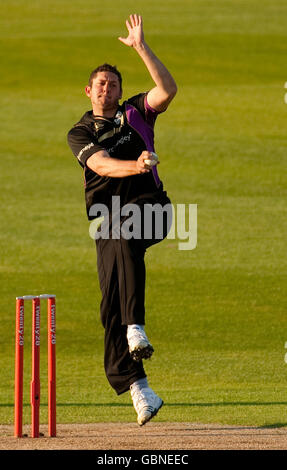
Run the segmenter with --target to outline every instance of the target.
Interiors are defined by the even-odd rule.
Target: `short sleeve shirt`
[[[87,111],[68,133],[68,144],[84,171],[85,191],[86,206],[88,218],[92,220],[93,216],[89,215],[92,204],[103,203],[110,209],[112,201],[112,196],[120,196],[121,206],[131,202],[135,202],[137,199],[164,190],[155,165],[149,173],[128,176],[123,178],[117,178],[98,175],[88,167],[86,163],[89,157],[100,150],[106,150],[112,158],[124,160],[137,160],[143,150],[154,151],[154,126],[158,112],[150,107],[147,101],[147,93],[141,93],[125,101],[119,106],[114,118],[104,118],[100,116],[95,116],[92,111]]]

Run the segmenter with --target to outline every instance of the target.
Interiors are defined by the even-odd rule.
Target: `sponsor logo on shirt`
[[[85,151],[89,150],[90,148],[94,146],[94,143],[89,143],[91,144],[86,145],[79,153],[77,156],[78,160],[81,160],[81,157]]]
[[[120,145],[124,144],[126,142],[131,140],[131,131],[128,135],[124,136],[121,137],[115,144],[115,145],[108,149],[107,150],[108,153],[110,153],[114,152],[117,146]]]

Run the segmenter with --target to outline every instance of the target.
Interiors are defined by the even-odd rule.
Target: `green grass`
[[[161,158],[160,173],[173,203],[198,204],[198,244],[194,251],[178,251],[178,240],[167,240],[147,252],[147,331],[156,350],[154,358],[145,365],[150,384],[163,398],[166,404],[156,420],[272,426],[286,425],[286,365],[284,360],[287,337],[286,301],[286,111],[284,100],[286,76],[287,6],[285,1],[249,0],[170,0],[102,3],[97,1],[85,6],[78,0],[27,1],[10,0],[8,9],[3,1],[0,6],[0,58],[2,69],[0,76],[1,203],[0,264],[1,295],[0,356],[0,423],[13,423],[14,343],[14,302],[17,295],[48,291],[57,295],[57,393],[59,422],[134,421],[135,415],[128,393],[118,397],[108,385],[103,368],[103,330],[99,317],[100,294],[96,268],[96,249],[88,234],[89,225],[85,213],[82,172],[66,143],[66,133],[90,105],[83,91],[90,72],[97,64],[107,61],[118,65],[123,74],[124,98],[152,87],[152,82],[136,54],[116,40],[126,32],[124,22],[130,11],[143,14],[146,40],[171,71],[177,82],[179,91],[168,112],[159,117],[156,127],[156,149]],[[30,311],[26,308],[26,329],[24,420],[30,422],[29,391],[30,369]],[[41,361],[42,371],[42,420],[47,422],[46,326],[43,308]]]

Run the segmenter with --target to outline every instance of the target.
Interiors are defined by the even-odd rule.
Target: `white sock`
[[[136,381],[132,384],[130,385],[130,389],[132,392],[137,391],[139,391],[143,389],[143,388],[147,388],[149,387],[148,384],[147,377],[140,379]]]
[[[129,332],[134,329],[137,330],[144,330],[144,325],[134,324],[130,325],[128,325],[128,330]]]

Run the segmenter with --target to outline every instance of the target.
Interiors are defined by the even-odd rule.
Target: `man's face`
[[[122,92],[120,88],[120,83],[117,75],[111,72],[105,71],[101,71],[103,72],[98,72],[96,76],[93,80],[92,87],[87,86],[85,90],[87,95],[91,100],[93,107],[105,110],[113,109],[117,107],[119,99],[122,97]]]

